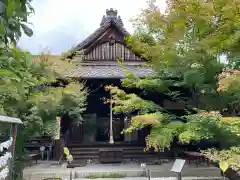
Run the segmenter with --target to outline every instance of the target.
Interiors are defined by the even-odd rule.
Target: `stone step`
[[[82,146],[76,147],[68,146],[70,150],[74,151],[78,150],[82,150],[91,151],[98,150],[104,148],[104,149],[107,148],[111,149],[112,148],[120,148],[124,150],[139,150],[143,151],[144,149],[144,147],[130,147],[132,146],[128,147],[101,147],[103,146],[95,147],[80,147]]]
[[[112,149],[117,149],[115,148],[107,148],[101,147],[95,148],[97,147],[92,148],[76,147],[72,147],[74,148],[69,147],[70,151],[98,151],[102,149],[107,149],[111,150]],[[133,152],[131,151],[137,152],[135,151],[140,152],[150,152],[157,153],[153,151],[144,151],[144,148],[128,147],[120,148],[119,146],[119,149],[121,149],[125,152]]]
[[[79,146],[81,147],[70,147],[70,151],[73,156],[74,159],[99,159],[99,149],[103,148],[105,147],[83,147]],[[146,158],[150,158],[157,154],[155,153],[150,151],[146,152],[143,151],[144,147],[142,146],[137,147],[129,146],[124,146],[120,147],[117,147],[123,149],[123,159],[131,159]],[[107,148],[111,149],[113,147],[107,147]]]
[[[100,149],[98,148],[70,148],[68,149],[72,152],[77,151],[90,151],[88,152],[93,151],[97,151]]]
[[[73,155],[73,159],[99,159],[99,153],[92,153],[86,152],[84,153],[81,152],[72,154]],[[140,159],[153,158],[157,156],[153,154],[136,154],[138,153],[132,154],[133,153],[129,154],[123,154],[122,157],[124,159]]]
[[[135,153],[137,154],[123,154],[122,156],[125,158],[143,158],[147,157],[145,158],[152,157],[159,158],[155,155],[150,153],[148,155],[147,153],[145,154],[139,153],[141,154]]]
[[[150,154],[157,155],[157,154],[150,152],[145,152],[137,151],[133,151],[129,152],[131,151],[128,152],[124,151],[123,154],[126,155],[131,155],[132,153],[132,155],[136,154],[141,155],[145,155]]]
[[[70,175],[70,172],[62,172],[64,173],[56,172],[48,172],[38,173],[34,172],[36,173],[24,173],[24,179],[29,180],[42,180],[46,178],[49,178],[60,177],[63,179],[69,179]],[[186,171],[183,171],[182,173],[182,177],[198,177],[197,179],[201,179],[199,177],[210,177],[220,178],[221,176],[219,171],[215,170],[196,170],[188,171],[190,170]],[[110,172],[89,172],[85,171],[85,172],[76,171],[75,172],[73,168],[73,178],[76,179],[81,178],[85,178],[90,175],[94,174],[99,176],[104,175],[105,175]],[[117,173],[122,174],[127,176],[125,177],[144,177],[145,175],[146,174],[142,171],[128,171],[125,170],[121,171],[116,171],[113,173]],[[158,171],[151,171],[150,176],[152,177],[150,178],[169,177],[176,177],[176,174],[171,172],[165,171],[166,172]],[[213,180],[212,178],[210,179]]]
[[[98,153],[96,156],[96,154],[90,155],[86,155],[76,154],[78,155],[73,155],[73,159],[77,160],[78,159],[99,159]]]
[[[78,154],[85,155],[90,155],[99,154],[99,152],[97,151],[87,151],[89,152],[85,151],[75,151],[70,153],[73,155],[80,155]],[[126,155],[153,155],[157,156],[157,154],[149,152],[136,152],[132,151],[134,152],[124,152],[121,154]]]
[[[204,177],[202,176],[209,177],[221,177],[220,170],[218,169],[200,169],[202,168],[196,169],[198,168],[194,169],[193,168],[191,169],[184,169],[182,173],[182,176],[188,177],[186,176],[191,176]],[[134,170],[130,170],[126,169],[124,170],[114,170],[113,173],[117,173],[125,175],[128,177],[140,177],[145,176],[145,172],[144,171],[139,169]],[[151,177],[176,177],[176,173],[170,172],[170,170],[164,170],[158,169],[160,170],[152,170],[150,171]],[[103,172],[97,171],[93,172],[85,171],[86,172],[80,171],[76,171],[75,174],[76,176],[74,177],[79,178],[83,178],[89,175],[94,174],[94,175],[96,174],[100,176],[100,175],[104,175],[107,173],[112,173],[110,172]]]
[[[188,177],[182,177],[182,180],[224,180],[223,177],[208,177],[202,176],[198,177],[194,176],[190,176]],[[122,178],[96,178],[96,180],[145,180],[148,178],[146,177],[126,177]],[[177,180],[177,177],[175,176],[171,176],[173,177],[151,177],[151,180]],[[40,177],[42,176],[37,177],[33,176],[35,177],[29,177],[25,180],[42,180],[48,178],[50,178],[48,177]],[[75,178],[74,176],[73,180],[89,180],[89,178]],[[63,175],[62,180],[69,180],[70,178],[70,176],[64,176]],[[50,177],[51,178],[56,178],[54,177]],[[228,180],[226,177],[225,180]]]
[[[224,180],[223,177],[206,177],[202,176],[204,177],[182,177],[182,180]],[[117,178],[117,180],[145,180],[148,178],[144,177],[126,177],[122,178]],[[156,177],[158,178],[151,177],[151,180],[177,180],[177,179],[176,175],[175,177]],[[76,178],[78,179],[74,179],[77,180],[90,180],[87,178]],[[106,180],[106,178],[97,178],[97,180]],[[107,180],[116,180],[116,178],[107,178]],[[227,177],[226,180],[228,180]]]
[[[72,151],[71,154],[74,155],[89,155],[87,154],[91,155],[98,154],[100,153],[97,151]]]
[[[74,178],[85,178],[89,175],[105,175],[111,173],[119,173],[124,175],[127,177],[139,177],[145,175],[144,171],[139,164],[109,164],[105,165],[101,164],[92,164],[81,167],[77,167],[72,169],[61,167],[62,168],[56,167],[51,167],[43,165],[38,165],[24,169],[24,179],[29,180],[41,180],[45,178],[56,177],[60,177],[64,179],[69,179],[70,171],[73,171]],[[195,165],[190,165],[186,164],[183,169],[182,174],[183,177],[220,177],[221,175],[220,171],[218,168],[210,166],[210,167],[205,166],[197,167],[193,166]],[[150,170],[152,178],[156,177],[160,178],[161,177],[176,177],[176,174],[171,172],[170,170],[172,166],[173,162],[165,163],[161,165],[149,165]],[[197,178],[200,179],[202,178]]]
[[[143,144],[127,143],[128,142],[124,143],[120,143],[116,142],[114,144],[106,143],[108,142],[102,143],[96,143],[82,144],[78,142],[71,142],[67,144],[68,146],[69,148],[69,146],[74,147],[130,147],[128,146],[133,147],[145,147],[145,145]]]

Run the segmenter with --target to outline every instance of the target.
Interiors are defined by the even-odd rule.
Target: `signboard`
[[[180,159],[176,159],[172,167],[171,171],[173,172],[180,173],[181,172],[186,160]]]
[[[56,133],[54,137],[54,140],[59,140],[60,138],[61,124],[61,118],[60,117],[56,117]]]

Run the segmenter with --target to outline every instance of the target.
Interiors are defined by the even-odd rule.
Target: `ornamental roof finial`
[[[122,27],[123,27],[123,23],[121,18],[122,17],[118,16],[118,12],[117,10],[113,10],[113,8],[108,9],[106,11],[106,15],[103,16],[100,26],[103,26],[107,23],[115,22],[117,24]]]

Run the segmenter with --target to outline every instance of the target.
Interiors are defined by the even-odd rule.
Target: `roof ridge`
[[[106,10],[107,18],[105,15],[105,21],[104,19],[104,15],[102,21],[99,28],[97,29],[91,34],[87,37],[81,42],[78,45],[68,51],[70,52],[68,56],[69,57],[73,56],[73,54],[77,51],[82,49],[90,43],[100,35],[108,28],[112,25],[116,26],[117,29],[122,32],[125,36],[130,35],[130,34],[124,27],[121,19],[119,15],[117,18],[117,10],[114,11],[112,8],[110,10]]]

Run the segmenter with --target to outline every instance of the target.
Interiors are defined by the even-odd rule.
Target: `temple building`
[[[119,88],[124,90],[129,93],[141,94],[140,90],[134,89],[126,89],[121,85],[121,81],[125,76],[125,71],[133,73],[136,77],[144,77],[149,76],[153,73],[152,69],[145,65],[146,61],[138,54],[133,51],[124,38],[131,34],[125,29],[120,16],[118,16],[117,10],[109,9],[103,17],[99,28],[83,41],[75,47],[69,51],[67,59],[71,60],[75,67],[68,73],[67,77],[74,79],[80,82],[84,82],[89,91],[86,110],[83,115],[83,123],[76,124],[71,122],[67,117],[62,117],[61,122],[61,141],[53,145],[54,153],[54,160],[61,158],[63,146],[68,146],[75,160],[86,159],[96,160],[101,162],[114,161],[120,162],[124,159],[137,159],[141,158],[150,159],[156,155],[154,152],[144,152],[145,143],[145,139],[148,134],[151,127],[147,127],[128,134],[122,134],[123,129],[129,128],[130,118],[123,114],[112,114],[112,105],[104,103],[110,96],[109,92],[105,91],[105,86],[110,85],[118,86]],[[164,95],[157,98],[167,109],[183,111],[180,104],[172,104]],[[119,62],[120,59],[124,61],[124,68],[120,67]],[[44,144],[46,147],[46,141],[38,140],[38,144]],[[37,147],[37,143],[33,144],[30,141],[29,147]],[[153,98],[157,95],[152,94]]]
[[[67,59],[73,62],[74,68],[68,73],[67,77],[76,80],[80,82],[84,82],[89,91],[86,106],[86,110],[83,115],[83,123],[74,123],[66,116],[56,118],[59,124],[57,132],[61,131],[55,140],[40,138],[30,139],[26,144],[25,149],[37,149],[36,154],[31,153],[28,157],[31,161],[36,160],[39,156],[39,148],[43,156],[43,151],[47,151],[48,159],[56,160],[60,163],[64,156],[63,151],[64,147],[68,147],[74,161],[67,166],[73,167],[84,166],[87,162],[108,163],[130,163],[134,162],[141,163],[152,163],[157,164],[176,157],[186,158],[195,161],[197,166],[204,159],[202,155],[201,156],[191,153],[183,156],[183,150],[197,151],[203,147],[217,147],[216,143],[211,145],[205,143],[200,147],[195,144],[188,146],[183,146],[176,139],[171,145],[171,149],[163,149],[156,152],[152,150],[144,151],[146,138],[151,129],[151,126],[140,129],[135,131],[130,134],[123,134],[122,131],[129,127],[131,117],[129,117],[125,114],[113,114],[112,109],[112,104],[106,104],[105,101],[110,98],[110,94],[105,90],[105,86],[110,85],[117,86],[128,93],[134,93],[140,96],[143,93],[138,89],[126,89],[121,85],[121,81],[125,76],[125,68],[139,78],[150,76],[154,73],[151,68],[143,65],[147,62],[141,56],[132,50],[125,39],[126,36],[130,35],[124,27],[121,18],[116,10],[108,9],[100,22],[100,27],[82,42],[69,51]],[[145,93],[150,99],[159,101],[155,103],[162,105],[168,112],[177,114],[181,116],[185,113],[185,104],[175,102],[166,95],[162,94],[156,94],[152,93]],[[120,67],[118,60],[120,59],[124,61],[124,68]],[[186,93],[187,89],[179,89]]]
[[[116,85],[121,87],[120,81],[125,75],[124,69],[119,66],[119,59],[123,60],[125,68],[136,76],[141,77],[150,75],[152,71],[149,67],[143,66],[145,62],[141,57],[132,51],[130,46],[127,43],[125,39],[129,34],[125,28],[120,16],[118,16],[117,10],[109,9],[103,17],[99,28],[83,41],[71,50],[68,58],[75,62],[76,68],[69,73],[68,77],[85,81],[88,88],[89,88],[90,92],[87,102],[87,109],[83,117],[84,121],[84,124],[78,127],[74,126],[69,132],[71,141],[80,143],[109,142],[109,133],[111,109],[109,104],[104,104],[105,99],[109,98],[109,94],[103,89],[107,85]],[[112,119],[113,125],[113,132],[114,142],[143,143],[145,137],[141,137],[142,133],[135,132],[131,135],[122,135],[121,133],[123,129],[127,127],[129,122],[127,118],[122,115],[117,116],[113,115]]]

